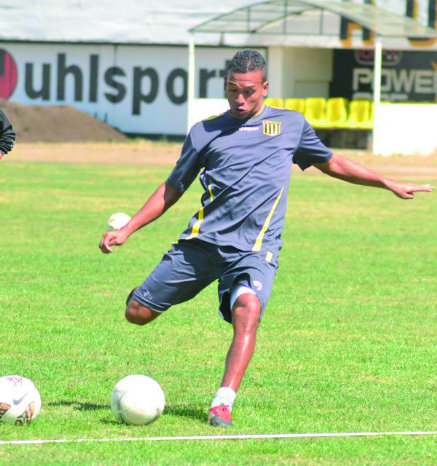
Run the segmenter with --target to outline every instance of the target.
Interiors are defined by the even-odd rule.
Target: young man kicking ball
[[[334,155],[323,145],[311,127],[298,112],[264,106],[263,99],[269,92],[264,58],[256,51],[244,50],[237,53],[228,65],[225,86],[230,109],[226,113],[195,124],[184,142],[180,158],[167,180],[162,183],[128,224],[119,230],[106,232],[99,245],[103,253],[113,253],[113,246],[122,245],[132,233],[158,218],[180,198],[200,172],[200,181],[204,189],[201,201],[202,207],[192,219],[178,241],[140,286],[132,292],[127,301],[126,315],[127,321],[140,325],[148,324],[166,311],[171,306],[191,299],[205,287],[218,278],[219,310],[221,317],[233,325],[233,339],[228,352],[222,382],[213,400],[208,418],[212,426],[231,427],[231,412],[238,388],[254,351],[258,325],[263,315],[271,290],[278,265],[278,256],[282,243],[281,234],[283,230],[289,180],[293,162],[303,170],[313,165],[324,173],[348,182],[387,189],[402,199],[413,198],[416,191],[432,191],[432,186],[397,182],[384,177],[346,158]]]

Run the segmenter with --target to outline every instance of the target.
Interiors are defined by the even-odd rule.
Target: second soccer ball
[[[118,382],[114,388],[111,397],[111,408],[118,422],[136,425],[145,425],[149,424],[158,418],[163,412],[165,405],[165,397],[161,387],[157,381],[150,377],[140,374],[134,374],[125,377]]]

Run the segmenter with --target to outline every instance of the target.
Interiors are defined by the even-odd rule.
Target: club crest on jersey
[[[263,120],[263,134],[265,134],[269,136],[276,136],[280,135],[281,129],[281,121]]]

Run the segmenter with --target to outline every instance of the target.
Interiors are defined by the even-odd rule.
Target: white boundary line
[[[402,431],[398,432],[350,432],[328,433],[304,433],[282,434],[224,435],[185,436],[163,437],[137,437],[115,438],[93,438],[63,439],[19,440],[0,440],[0,445],[46,444],[61,443],[84,443],[93,442],[97,443],[118,442],[155,441],[200,441],[207,440],[211,441],[222,440],[236,440],[259,439],[279,439],[302,438],[316,438],[339,437],[365,437],[395,435],[437,435],[437,431]]]

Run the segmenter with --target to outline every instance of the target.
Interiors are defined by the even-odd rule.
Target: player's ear
[[[224,89],[226,92],[227,86],[227,76],[225,76],[224,79]]]
[[[264,81],[263,86],[262,84],[263,89],[262,94],[263,97],[267,97],[268,93],[269,86],[269,82],[268,81]]]

